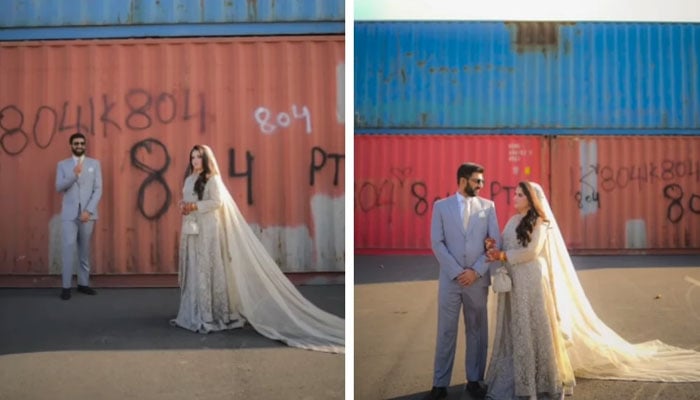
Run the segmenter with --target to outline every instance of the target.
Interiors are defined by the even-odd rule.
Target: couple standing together
[[[515,189],[514,204],[518,214],[509,221],[501,240],[494,202],[477,196],[484,185],[484,168],[478,164],[467,163],[460,166],[457,172],[458,192],[453,196],[436,202],[433,211],[431,231],[432,249],[440,265],[439,287],[438,326],[433,385],[427,399],[446,399],[453,368],[460,310],[463,312],[466,332],[466,358],[467,392],[473,397],[502,399],[545,392],[554,399],[563,392],[551,332],[538,274],[540,270],[537,250],[544,235],[542,231],[543,219],[534,203],[532,186],[524,181]],[[518,274],[513,276],[514,297],[499,309],[497,333],[501,340],[493,352],[488,373],[486,369],[489,338],[487,302],[491,277],[490,268],[492,261],[507,258],[511,264],[518,262]]]
[[[536,399],[560,399],[573,393],[576,376],[587,378],[674,382],[700,381],[700,353],[668,345],[656,340],[638,344],[630,344],[614,332],[596,316],[581,286],[553,214],[541,186],[533,182],[520,182],[514,191],[513,204],[516,212],[500,235],[494,203],[477,195],[484,185],[484,167],[468,162],[459,167],[457,173],[458,192],[434,204],[431,229],[432,248],[440,266],[439,278],[437,339],[432,390],[424,397],[431,400],[446,399],[453,368],[460,310],[463,314],[466,334],[466,390],[472,398],[486,398],[495,400]],[[500,285],[495,299],[488,301],[492,275],[506,273],[511,285]]]
[[[320,309],[303,297],[282,272],[244,219],[223,181],[213,151],[207,145],[195,145],[189,153],[180,208],[183,217],[179,251],[179,281],[181,292],[178,315],[170,324],[196,332],[203,333],[239,328],[248,323],[262,335],[294,347],[325,352],[344,353],[344,320]],[[79,253],[78,292],[94,296],[97,292],[89,286],[90,256],[90,241],[97,214],[97,207],[102,195],[102,180],[99,160],[85,157],[86,137],[80,133],[74,133],[69,140],[73,156],[58,163],[55,188],[63,195],[61,216],[62,224],[62,300],[70,300],[73,267],[76,261],[74,255]]]

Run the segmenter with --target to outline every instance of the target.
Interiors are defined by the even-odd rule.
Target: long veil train
[[[544,277],[550,281],[557,314],[553,317],[558,319],[562,337],[566,344],[566,350],[576,376],[584,378],[665,382],[693,382],[700,381],[700,352],[669,345],[657,340],[634,344],[629,343],[610,328],[596,315],[579,281],[571,259],[551,208],[542,188],[538,183],[530,182],[542,204],[545,213],[550,222],[545,254],[548,270]],[[492,321],[494,313],[489,310],[490,350],[495,325]],[[496,302],[490,297],[489,302],[490,306]]]
[[[256,331],[269,338],[282,341],[291,346],[312,350],[336,353],[344,353],[344,320],[320,309],[303,297],[290,281],[286,278],[247,223],[221,179],[214,179],[219,188],[223,205],[221,213],[221,234],[225,240],[221,243],[224,256],[229,298],[232,309],[238,310]],[[218,172],[218,164],[209,149],[212,162]]]

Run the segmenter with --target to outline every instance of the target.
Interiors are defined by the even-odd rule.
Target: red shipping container
[[[0,209],[0,276],[57,274],[60,270],[59,221],[61,198],[54,186],[57,161],[71,156],[67,138],[77,130],[88,134],[87,154],[101,161],[105,187],[93,241],[94,275],[176,274],[180,217],[177,207],[190,148],[198,142],[213,147],[226,182],[241,210],[285,272],[344,271],[344,38],[340,36],[301,37],[113,40],[0,43],[0,187],[5,188]]]
[[[453,195],[457,188],[456,172],[460,164],[470,161],[484,165],[486,185],[479,195],[495,201],[501,229],[514,213],[512,198],[516,184],[522,180],[531,180],[541,183],[546,192],[549,187],[545,180],[548,161],[547,140],[536,136],[477,135],[356,135],[354,141],[355,183],[354,194],[355,226],[354,237],[356,254],[381,253],[431,253],[430,228],[432,205],[438,199]]]
[[[700,252],[700,136],[590,136],[568,137],[561,136],[551,140],[552,158],[551,182],[552,192],[551,204],[571,253],[600,254]]]

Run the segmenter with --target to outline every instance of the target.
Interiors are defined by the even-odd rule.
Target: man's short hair
[[[79,132],[75,132],[77,133],[72,134],[69,139],[69,144],[72,144],[73,140],[79,138],[81,138],[86,141],[86,139],[85,135]]]
[[[469,162],[463,164],[458,168],[457,175],[457,183],[459,184],[460,178],[464,178],[469,179],[473,173],[484,173],[484,167],[478,164]]]

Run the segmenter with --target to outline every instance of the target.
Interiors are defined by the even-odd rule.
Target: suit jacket
[[[475,285],[486,286],[490,284],[489,264],[486,260],[484,246],[484,240],[488,237],[495,238],[500,249],[501,239],[496,215],[494,202],[478,196],[472,206],[467,231],[463,227],[463,220],[460,214],[460,200],[455,197],[461,195],[455,195],[435,202],[433,209],[431,235],[432,249],[440,265],[440,278],[454,279],[467,268],[472,268],[483,277],[476,281]]]
[[[81,211],[87,211],[91,213],[90,219],[98,219],[98,214],[97,207],[102,194],[102,180],[100,163],[98,160],[86,157],[84,158],[82,171],[79,177],[76,177],[73,171],[75,164],[73,157],[60,161],[57,166],[56,179],[56,190],[63,194],[61,217],[62,220],[74,220],[78,218]]]

